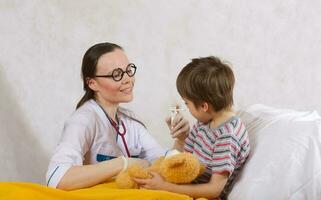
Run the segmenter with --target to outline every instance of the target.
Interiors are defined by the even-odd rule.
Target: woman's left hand
[[[166,186],[167,182],[165,181],[164,180],[158,173],[154,172],[149,172],[152,174],[152,178],[150,179],[142,179],[134,178],[134,181],[138,183],[142,189],[160,190],[166,190]]]

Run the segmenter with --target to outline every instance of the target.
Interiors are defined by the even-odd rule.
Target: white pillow
[[[240,173],[228,198],[230,200],[268,200],[285,199],[289,200],[300,199],[304,199],[321,200],[321,118],[317,112],[301,112],[290,110],[272,108],[262,105],[256,104],[240,110],[239,109],[238,114],[248,128],[251,146],[251,152],[247,161]]]

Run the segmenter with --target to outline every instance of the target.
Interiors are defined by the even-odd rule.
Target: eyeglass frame
[[[111,75],[95,75],[95,77],[107,78],[111,78],[115,81],[117,82],[122,80],[123,77],[125,73],[130,77],[133,77],[136,73],[137,68],[135,64],[134,63],[130,63],[126,66],[126,70],[125,71],[120,68],[117,68],[113,70]],[[119,80],[115,79],[114,74],[115,73],[118,71],[121,71],[121,76],[120,76],[121,78]],[[134,73],[131,75],[127,72],[129,71],[128,68],[130,67],[134,69]]]

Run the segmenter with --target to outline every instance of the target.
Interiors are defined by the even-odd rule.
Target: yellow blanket
[[[17,199],[30,200],[38,199],[45,200],[55,200],[59,199],[76,200],[106,200],[110,199],[115,200],[120,200],[124,199],[128,200],[132,199],[147,200],[153,199],[157,200],[161,199],[168,200],[192,200],[192,198],[188,196],[164,191],[149,190],[137,189],[117,189],[115,183],[116,182],[107,183],[98,185],[90,188],[71,191],[64,191],[57,189],[50,188],[39,184],[19,182],[14,182],[10,183],[4,182],[0,183],[0,200],[13,200]]]

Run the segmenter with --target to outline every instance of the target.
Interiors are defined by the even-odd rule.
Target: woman
[[[134,163],[143,166],[148,166],[150,162],[158,157],[166,154],[166,150],[161,147],[152,137],[147,131],[143,123],[139,121],[135,115],[130,111],[119,106],[120,103],[125,103],[130,102],[133,98],[133,90],[135,79],[136,66],[132,63],[130,63],[122,48],[118,45],[110,43],[101,43],[95,45],[88,49],[83,58],[82,67],[82,75],[85,94],[78,104],[76,110],[71,117],[65,124],[60,141],[50,162],[46,176],[47,184],[49,186],[65,190],[71,190],[89,187],[105,181],[113,177],[126,168]],[[183,142],[189,129],[188,122],[179,114],[175,119],[171,131],[172,137],[178,138],[173,146]],[[166,118],[167,123],[171,128],[170,119]]]

